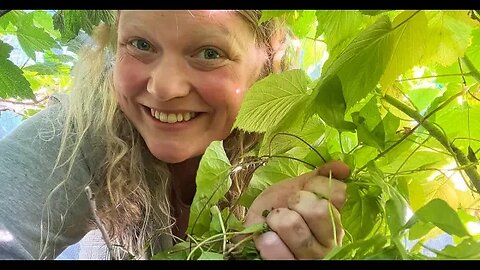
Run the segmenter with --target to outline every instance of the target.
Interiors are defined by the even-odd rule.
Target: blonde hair
[[[107,229],[111,239],[137,256],[145,256],[146,242],[161,234],[171,233],[170,228],[174,221],[171,216],[170,193],[171,189],[170,174],[167,164],[158,160],[151,154],[140,135],[118,106],[113,85],[113,66],[116,43],[116,27],[103,24],[96,28],[93,35],[96,44],[88,44],[79,53],[79,60],[72,71],[73,81],[66,117],[59,157],[66,156],[70,166],[69,172],[86,134],[94,134],[101,141],[105,151],[105,156],[101,163],[101,170],[95,176],[95,181],[92,187],[95,194],[100,218]],[[274,71],[279,71],[285,68],[285,64],[281,62],[283,49],[282,45],[287,41],[288,34],[281,21],[273,20],[258,24],[262,12],[250,11],[236,11],[251,27],[257,44],[266,48],[269,58],[259,78],[263,77]],[[225,149],[232,163],[236,164],[243,158],[243,154],[254,147],[260,136],[259,134],[247,134],[235,130],[224,142]],[[233,184],[229,194],[229,198],[236,199],[249,180],[254,168],[238,172],[233,178]],[[68,141],[73,138],[74,153],[66,151]],[[240,215],[245,211],[237,211]]]

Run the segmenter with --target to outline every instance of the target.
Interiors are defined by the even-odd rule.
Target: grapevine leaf
[[[47,11],[43,10],[36,10],[30,13],[30,14],[34,15],[33,16],[34,21],[36,25],[42,28],[49,34],[56,39],[60,38],[60,33],[56,30],[54,29],[52,17],[53,15]]]
[[[476,259],[480,259],[480,243],[470,238],[466,238],[461,243],[456,246],[448,245],[438,254],[437,258],[450,259],[471,259],[469,260]]]
[[[342,223],[346,231],[356,240],[362,239],[368,235],[375,227],[378,220],[378,216],[380,212],[380,206],[377,200],[369,197],[365,197],[361,192],[358,185],[353,182],[347,186],[347,195],[348,199],[342,211]]]
[[[421,220],[425,222],[429,222],[433,224],[447,233],[456,235],[461,237],[469,235],[468,231],[464,227],[457,214],[444,200],[438,199],[433,199],[423,207],[419,209],[415,213],[416,217]]]
[[[307,123],[303,124],[305,116],[304,104],[299,103],[293,107],[283,119],[276,126],[271,129],[268,129],[264,137],[259,153],[261,155],[273,155],[287,152],[289,150],[295,147],[309,147],[295,137],[284,135],[279,135],[280,132],[296,135],[311,145],[315,145],[319,138],[321,137],[325,130],[325,126],[318,116],[315,115],[307,119]]]
[[[406,215],[407,205],[405,201],[399,196],[394,196],[386,202],[386,207],[385,211],[387,219],[387,223],[389,227],[391,232],[394,236],[399,233],[406,222]]]
[[[426,43],[425,54],[422,62],[427,63],[439,63],[444,66],[447,66],[456,61],[458,57],[463,56],[467,47],[470,45],[470,34],[473,26],[472,23],[474,21],[469,18],[466,11],[428,11],[426,13],[429,18],[429,29],[427,37],[428,43]]]
[[[78,35],[80,30],[84,30],[87,34],[91,34],[93,28],[101,22],[108,24],[112,24],[114,21],[114,17],[111,11],[105,10],[60,10],[53,16],[54,28],[60,32],[62,37],[62,41],[66,42],[74,38]]]
[[[315,11],[313,10],[302,10],[304,11],[300,11],[299,17],[295,19],[292,25],[292,30],[296,37],[301,39],[305,37],[309,32],[312,27],[315,26]]]
[[[318,23],[315,38],[316,38],[324,34],[325,40],[329,48],[334,48],[337,44],[346,39],[357,34],[359,32],[362,21],[362,15],[360,12],[353,10],[317,10],[316,15]]]
[[[359,112],[355,112],[351,114],[353,121],[357,127],[358,138],[360,142],[362,142],[367,145],[383,150],[385,146],[385,132],[383,124],[379,110],[377,104],[377,98],[372,98]]]
[[[259,24],[269,20],[273,18],[280,17],[290,14],[290,13],[294,11],[288,10],[263,10],[261,14],[261,17],[259,21]]]
[[[10,56],[9,55],[13,49],[14,48],[10,45],[6,43],[4,43],[1,39],[0,42],[0,59],[6,59]]]
[[[210,216],[210,208],[221,200],[229,189],[231,184],[231,180],[229,176],[230,166],[231,166],[225,152],[221,141],[213,141],[206,150],[204,155],[202,156],[196,178],[196,191],[190,210],[190,215],[188,229],[189,232],[194,232],[191,234],[200,236],[209,229],[211,217]]]
[[[424,11],[404,11],[396,17],[392,23],[392,28],[395,29],[392,33],[394,42],[392,54],[391,58],[387,65],[383,74],[380,80],[380,84],[385,87],[391,85],[397,76],[401,74],[418,63],[424,53],[427,42],[428,23]]]
[[[3,70],[0,73],[0,98],[33,98],[34,95],[29,83],[22,74],[23,74],[22,70],[14,64],[9,60],[7,58],[12,48],[11,46],[7,44],[0,41],[0,70]]]
[[[25,14],[25,12],[24,11],[16,10],[11,10],[6,14],[0,17],[0,27],[7,31],[13,30],[16,28],[10,29],[9,30],[9,25],[16,26],[20,20]]]
[[[19,43],[27,56],[34,60],[36,59],[35,51],[41,52],[49,50],[52,48],[57,48],[59,47],[57,43],[43,28],[39,28],[34,25],[33,20],[33,16],[25,15],[20,22],[17,29],[17,36]]]
[[[426,222],[424,222],[420,220],[412,218],[412,219],[408,222],[412,224],[408,226],[411,227],[408,232],[408,239],[411,240],[419,239],[423,237],[428,233],[435,227],[432,223]]]
[[[468,47],[465,53],[465,54],[469,59],[472,64],[477,71],[480,71],[480,28],[478,28],[472,31],[472,46]]]
[[[385,12],[388,12],[388,10],[360,10],[361,13],[369,16],[376,16]]]
[[[164,250],[152,256],[151,260],[184,260],[188,257],[188,252],[191,248],[190,243],[186,241],[183,241],[166,250]]]
[[[335,59],[331,60],[332,62],[325,71],[324,77],[329,77],[336,74],[340,78],[347,110],[374,90],[389,61],[392,54],[393,44],[393,35],[390,35],[392,29],[390,21],[387,16],[383,16],[370,26],[351,42],[339,56]]]
[[[199,260],[222,260],[224,259],[223,254],[218,253],[209,251],[204,251],[200,256],[198,259]]]
[[[52,75],[60,73],[68,74],[69,70],[70,72],[70,67],[67,66],[61,63],[49,62],[45,61],[44,63],[37,63],[33,65],[27,66],[24,70],[35,72],[40,75]]]
[[[303,70],[291,70],[278,74],[273,74],[255,83],[247,92],[237,117],[234,127],[250,132],[265,132],[269,127],[274,126],[286,115],[295,104],[302,103],[308,95],[308,91],[307,87],[310,82],[310,80]]]
[[[319,115],[325,123],[337,129],[351,131],[355,129],[355,125],[352,123],[344,120],[345,117],[346,105],[342,90],[342,84],[337,76],[333,76],[325,81],[319,82],[319,86],[314,90],[316,94],[311,105],[312,111]]]
[[[374,252],[382,248],[387,242],[386,236],[381,235],[375,235],[374,237],[367,239],[360,239],[357,241],[341,246],[336,247],[323,259],[328,260],[334,260],[351,259],[355,257],[355,254],[365,254],[369,253],[373,251]]]

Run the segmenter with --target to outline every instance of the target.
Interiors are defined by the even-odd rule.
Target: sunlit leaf
[[[335,47],[338,43],[352,36],[353,36],[359,32],[362,20],[362,15],[359,11],[353,10],[317,10],[316,15],[318,23],[315,37],[320,37],[323,33],[325,37],[325,41],[330,49]]]
[[[320,82],[319,87],[313,91],[316,95],[311,106],[313,112],[319,115],[324,122],[332,127],[342,130],[347,130],[351,131],[355,129],[355,125],[353,123],[343,120],[345,119],[346,103],[343,95],[341,82],[337,76],[330,77],[327,77],[326,81]]]
[[[207,149],[200,162],[199,169],[197,173],[196,184],[196,193],[190,209],[190,217],[189,221],[188,232],[192,232],[196,235],[201,235],[209,229],[210,223],[210,207],[222,199],[229,188],[231,184],[231,180],[229,176],[230,168],[230,163],[226,155],[221,141],[213,141]]]
[[[365,237],[374,229],[375,225],[378,221],[378,216],[380,212],[380,207],[377,201],[365,197],[361,192],[358,186],[354,183],[350,183],[347,187],[347,193],[348,199],[342,211],[342,223],[350,235],[356,240],[362,239]]]
[[[418,218],[424,222],[429,222],[435,225],[444,231],[450,234],[454,234],[458,236],[464,236],[469,235],[459,218],[455,211],[444,201],[440,199],[433,199],[423,207],[417,210],[415,214]]]
[[[307,87],[310,81],[304,71],[300,70],[293,70],[278,74],[273,74],[264,79],[255,83],[247,92],[239,112],[234,126],[246,131],[251,131],[262,132],[266,131],[268,127],[275,126],[289,111],[294,105],[303,102],[307,96],[308,92]]]
[[[427,43],[426,36],[428,30],[427,27],[428,22],[424,12],[422,11],[405,11],[396,17],[392,23],[393,46],[392,55],[380,80],[380,84],[385,87],[393,83],[397,76],[417,64],[424,53],[425,47]]]
[[[25,53],[32,59],[36,59],[35,51],[42,52],[54,48],[59,47],[57,43],[43,28],[39,28],[34,25],[33,20],[33,16],[24,16],[20,22],[17,28],[17,37],[20,44]]]
[[[11,62],[7,57],[13,47],[0,41],[0,98],[33,98],[34,96],[29,84],[22,74],[21,69]]]
[[[391,23],[388,17],[383,16],[374,24],[370,26],[362,32],[348,46],[337,59],[331,60],[333,62],[328,67],[324,74],[325,78],[337,74],[341,81],[344,96],[347,110],[374,90],[390,59],[392,54],[393,45],[393,35],[390,35],[392,28]]]
[[[429,19],[428,24],[429,31],[427,37],[428,42],[426,44],[424,60],[421,62],[435,63],[437,62],[444,66],[449,65],[457,60],[457,58],[463,56],[467,47],[470,45],[470,33],[473,27],[472,23],[473,21],[468,16],[466,11],[426,11],[427,17]]]

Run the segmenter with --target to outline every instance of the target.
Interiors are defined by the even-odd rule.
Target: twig
[[[480,81],[480,73],[476,68],[471,61],[468,56],[465,55],[462,59],[464,64],[468,67],[473,78],[475,78],[479,83]]]
[[[50,98],[51,97],[47,95],[39,100],[35,100],[31,102],[20,101],[10,100],[0,99],[0,102],[5,103],[15,104],[22,105],[36,105]]]
[[[451,97],[436,109],[434,110],[424,117],[416,111],[410,108],[396,99],[388,95],[384,97],[386,101],[412,118],[416,120],[419,124],[417,125],[422,125],[430,134],[434,138],[451,153],[460,166],[464,166],[470,163],[464,153],[457,147],[452,143],[450,143],[444,133],[436,126],[426,119],[436,111],[445,106],[452,100],[458,96],[462,95],[466,93],[468,89],[467,89]],[[477,193],[480,193],[480,176],[474,167],[470,166],[466,166],[463,170],[465,171],[471,182],[475,187]]]
[[[470,72],[465,73],[461,72],[463,73],[453,74],[444,74],[428,76],[418,77],[411,78],[399,79],[395,80],[396,82],[400,82],[414,80],[418,80],[435,78],[442,77],[459,76],[472,75],[472,73]]]
[[[117,259],[115,255],[111,241],[105,228],[103,224],[97,214],[97,210],[96,203],[94,196],[94,195],[91,190],[90,186],[87,185],[85,188],[85,193],[86,191],[87,195],[94,219],[97,226],[100,231],[110,253],[112,260],[116,260]]]

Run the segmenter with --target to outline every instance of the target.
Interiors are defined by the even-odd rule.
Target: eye
[[[196,56],[203,59],[210,60],[215,60],[224,57],[222,53],[221,54],[218,50],[211,48],[204,48],[206,49],[202,49]]]
[[[215,50],[211,48],[208,48],[203,50],[203,55],[205,59],[217,59],[221,57],[221,55]]]
[[[143,51],[148,51],[152,49],[152,47],[146,40],[142,39],[137,39],[130,41],[130,44],[136,48]]]

